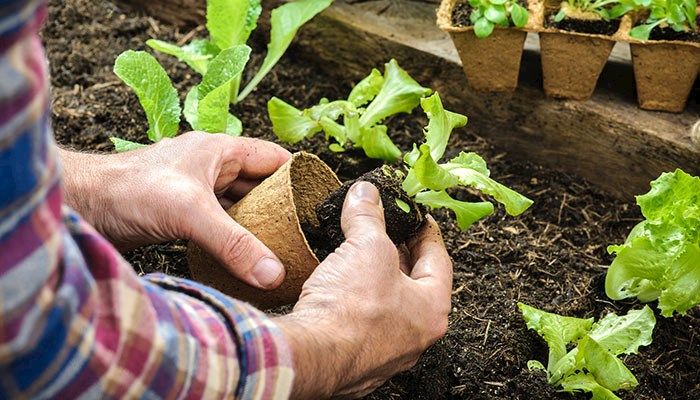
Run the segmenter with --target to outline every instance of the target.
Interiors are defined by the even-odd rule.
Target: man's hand
[[[335,396],[355,398],[368,394],[393,375],[414,365],[424,350],[445,334],[447,327],[447,317],[451,307],[452,264],[445,248],[435,221],[429,216],[425,228],[408,244],[409,254],[402,263],[399,252],[385,233],[384,215],[377,189],[369,183],[359,182],[352,187],[345,201],[341,224],[347,240],[316,269],[304,286],[301,296],[292,313],[276,320],[287,337],[292,349],[296,375],[293,392],[294,398],[324,398]]]
[[[192,240],[213,255],[237,277],[254,286],[268,289],[277,287],[284,279],[284,269],[275,255],[257,239],[228,216],[221,205],[227,207],[247,193],[263,179],[278,169],[290,156],[289,152],[272,143],[249,138],[233,138],[228,136],[191,132],[172,139],[165,139],[144,149],[121,154],[101,155],[77,153],[61,150],[66,202],[119,248],[124,249],[176,239]]]

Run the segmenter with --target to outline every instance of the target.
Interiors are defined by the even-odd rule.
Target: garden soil
[[[622,242],[630,228],[642,218],[632,200],[620,201],[608,196],[578,177],[532,165],[509,162],[508,154],[496,152],[468,127],[453,134],[449,157],[464,149],[480,152],[489,161],[493,177],[534,199],[536,204],[520,218],[506,217],[502,210],[463,233],[459,231],[447,212],[435,211],[455,266],[453,309],[447,336],[429,349],[413,369],[396,377],[369,397],[373,399],[549,399],[588,398],[558,393],[548,387],[542,374],[527,371],[526,362],[531,359],[546,360],[547,348],[536,334],[527,330],[515,304],[520,301],[561,314],[582,317],[600,317],[610,311],[621,313],[641,306],[636,301],[610,302],[603,293],[604,272],[611,259],[605,251],[608,244]],[[112,152],[109,135],[144,142],[147,123],[134,94],[110,72],[116,56],[125,49],[144,49],[144,41],[152,36],[176,42],[203,31],[180,30],[101,0],[52,0],[43,38],[48,50],[53,88],[53,123],[58,144],[81,151]],[[642,348],[639,355],[625,356],[625,361],[641,384],[635,391],[620,395],[625,399],[700,399],[700,312],[697,308],[685,316],[666,319],[659,317],[652,346]],[[325,77],[311,62],[297,59],[293,46],[277,67],[247,99],[233,109],[245,126],[245,135],[273,140],[265,104],[273,94],[300,107],[316,104],[322,97],[341,98],[347,94],[351,83]],[[140,249],[124,254],[139,274],[157,271],[188,277],[185,242],[173,242]],[[305,149],[318,154],[347,181],[373,169],[351,156],[330,153],[320,139],[303,143],[289,150]],[[417,113],[388,121],[392,138],[404,149],[421,136],[426,117]],[[159,56],[181,93],[197,81],[186,67],[176,65],[171,58]],[[263,48],[265,38],[260,36],[253,39],[256,50]],[[466,191],[455,193],[462,199],[476,198],[476,194]],[[260,51],[256,51],[252,64],[260,65]]]

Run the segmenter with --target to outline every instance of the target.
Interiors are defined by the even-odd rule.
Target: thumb
[[[282,283],[285,275],[285,269],[277,257],[263,243],[247,230],[241,226],[228,215],[215,199],[212,199],[213,204],[207,207],[199,207],[200,212],[191,214],[194,216],[191,231],[191,240],[217,259],[227,270],[239,279],[252,286],[264,289],[274,289]]]
[[[379,192],[375,186],[367,182],[357,182],[349,190],[344,203],[341,219],[341,226],[346,239],[354,238],[358,239],[368,235],[373,235],[377,233],[386,234],[384,214]]]

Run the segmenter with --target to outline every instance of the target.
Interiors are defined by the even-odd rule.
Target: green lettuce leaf
[[[623,317],[610,313],[594,324],[592,318],[584,319],[560,316],[542,311],[522,303],[517,303],[529,328],[536,331],[546,341],[550,352],[547,366],[548,382],[554,386],[561,386],[563,391],[572,392],[582,391],[592,393],[594,399],[617,399],[613,392],[618,390],[634,388],[638,383],[636,378],[617,356],[621,354],[636,354],[640,346],[650,344],[655,323],[654,314],[648,306],[640,310],[633,310]],[[529,367],[543,366],[538,362],[528,362]]]
[[[239,136],[242,131],[242,125],[240,120],[229,112],[229,106],[231,98],[232,86],[235,79],[241,73],[247,62],[251,51],[247,45],[238,45],[221,51],[211,62],[207,72],[196,89],[197,102],[195,107],[194,98],[189,97],[194,95],[193,91],[189,93],[186,99],[185,110],[186,119],[192,124],[193,129],[200,130],[211,133],[225,133],[232,136]],[[196,118],[191,113],[194,106],[196,110]]]
[[[259,70],[238,96],[237,101],[241,101],[256,88],[259,83],[270,71],[283,55],[291,43],[299,28],[329,6],[333,0],[297,0],[285,4],[272,11],[270,21],[271,26],[270,39],[267,50],[267,54]]]
[[[418,193],[415,197],[415,201],[431,208],[446,208],[452,210],[456,215],[458,227],[463,231],[468,229],[475,222],[490,215],[494,212],[494,205],[488,202],[468,202],[456,200],[452,198],[444,191],[425,191]]]
[[[589,392],[593,395],[591,400],[621,400],[613,392],[599,384],[593,375],[587,374],[581,372],[568,376],[563,380],[561,382],[561,386],[563,391],[571,393],[580,392]]]
[[[637,196],[637,202],[646,219],[636,226],[630,233],[624,244],[609,247],[608,251],[616,256],[607,272],[605,285],[606,295],[615,300],[636,296],[641,301],[646,302],[658,299],[662,315],[666,317],[672,316],[674,312],[683,314],[700,303],[700,240],[700,178],[691,176],[679,169],[671,173],[665,173],[651,183],[651,190],[645,195]]]
[[[504,205],[508,214],[514,216],[520,215],[532,205],[533,201],[528,198],[490,178],[488,175],[483,173],[485,162],[477,160],[481,158],[472,153],[471,155],[467,156],[458,157],[445,164],[440,165],[445,169],[458,178],[460,184],[474,188],[493,197],[495,200]]]
[[[389,116],[401,113],[409,113],[419,104],[421,98],[431,93],[431,89],[420,86],[408,73],[399,66],[396,60],[392,59],[385,65],[384,82],[380,91],[367,107],[365,111],[360,118],[360,124],[365,127],[372,126]]]
[[[629,389],[637,386],[638,382],[634,376],[624,364],[623,362],[590,337],[586,335],[578,344],[577,365],[585,366],[585,369],[591,374],[600,385],[612,391],[616,391],[622,389]]]
[[[421,107],[428,116],[429,123],[425,130],[425,143],[430,146],[432,159],[438,162],[443,156],[453,129],[467,125],[467,117],[460,114],[445,110],[437,92],[431,96],[420,100]],[[406,164],[412,165],[416,161],[419,155],[415,146],[413,151],[405,156]]]
[[[209,0],[207,3],[206,20],[207,18],[206,26],[212,41],[219,49],[223,50],[238,45],[246,43],[252,31],[256,28],[258,19],[262,9],[260,0]]]
[[[278,138],[286,143],[294,144],[321,131],[322,129],[321,125],[302,111],[274,96],[268,103],[268,113],[272,123],[273,131]]]
[[[145,147],[147,146],[144,144],[133,142],[115,137],[109,137],[110,141],[112,142],[115,147],[116,152],[120,153],[135,150]]]
[[[421,186],[436,191],[441,191],[453,187],[458,186],[460,182],[459,178],[437,164],[431,155],[431,149],[429,145],[424,144],[419,147],[420,156],[411,169]]]
[[[209,61],[217,55],[220,50],[208,40],[194,40],[188,44],[181,47],[164,41],[153,39],[149,39],[145,43],[153,49],[161,53],[170,55],[178,58],[178,60],[185,63],[196,72],[203,75],[207,72]]]
[[[348,97],[348,101],[352,103],[356,107],[360,107],[373,100],[380,91],[384,83],[384,79],[380,71],[374,68],[369,75],[355,85],[351,91],[350,95]]]
[[[149,126],[147,136],[151,141],[156,142],[165,137],[173,137],[178,133],[181,109],[179,98],[176,90],[173,86],[166,72],[154,57],[145,52],[128,50],[124,52],[116,59],[114,69],[115,74],[130,87],[134,90],[145,112]]]
[[[583,319],[579,318],[562,316],[537,309],[523,303],[517,303],[528,328],[537,332],[546,342],[549,348],[549,356],[547,369],[551,372],[556,364],[567,354],[567,344],[577,341],[587,334],[594,322],[594,318]]]
[[[369,158],[380,159],[389,162],[394,162],[400,159],[401,155],[401,151],[392,141],[387,134],[387,127],[384,125],[376,125],[370,128],[366,127],[361,128],[360,140],[356,144],[361,147]]]

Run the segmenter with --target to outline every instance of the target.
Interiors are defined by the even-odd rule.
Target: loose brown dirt
[[[611,261],[605,250],[608,244],[621,242],[640,216],[632,200],[623,203],[598,191],[581,178],[535,165],[512,163],[507,155],[495,151],[468,127],[453,135],[449,157],[464,149],[480,152],[489,161],[493,176],[535,200],[535,206],[519,219],[505,216],[502,210],[462,234],[446,212],[435,212],[455,265],[453,308],[448,335],[429,350],[413,369],[395,378],[369,397],[373,399],[507,399],[588,398],[555,393],[540,374],[527,371],[526,362],[530,359],[546,360],[546,347],[536,334],[527,331],[515,303],[519,301],[562,314],[583,317],[599,317],[610,311],[623,312],[641,306],[635,302],[610,302],[603,293],[605,266]],[[190,33],[123,9],[103,0],[50,0],[50,16],[43,33],[50,61],[53,87],[53,123],[58,144],[86,151],[111,152],[110,135],[145,142],[146,122],[136,98],[110,71],[117,55],[125,49],[144,49],[144,41],[152,36],[177,42]],[[641,383],[636,391],[621,394],[624,399],[700,399],[700,313],[697,308],[686,316],[669,319],[658,318],[653,344],[624,360]],[[266,102],[273,94],[302,107],[318,102],[322,97],[344,98],[351,84],[326,77],[307,60],[296,59],[294,46],[253,94],[234,110],[244,123],[246,135],[274,140],[266,113]],[[159,271],[188,277],[184,243],[177,242],[147,247],[125,254],[138,273]],[[357,158],[327,152],[321,140],[312,140],[290,150],[305,149],[318,154],[346,179],[355,178],[376,166]],[[417,113],[388,121],[392,137],[405,150],[420,137],[426,118]],[[179,90],[190,87],[198,79],[185,67],[176,64],[172,58],[159,56]],[[258,51],[265,40],[260,34],[253,39]],[[252,64],[260,64],[260,56],[255,55]],[[460,196],[474,196],[464,191]]]

